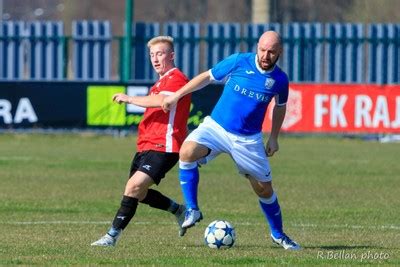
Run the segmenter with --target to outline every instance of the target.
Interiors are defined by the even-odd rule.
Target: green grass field
[[[280,137],[280,150],[271,160],[275,187],[280,200],[286,232],[303,246],[303,250],[296,252],[287,251],[273,246],[269,240],[267,226],[258,205],[258,201],[247,180],[239,176],[229,157],[221,156],[209,165],[202,167],[199,191],[199,200],[205,219],[197,226],[190,229],[185,237],[179,239],[174,218],[171,214],[140,205],[132,222],[124,232],[116,248],[92,248],[89,244],[105,233],[119,205],[135,144],[135,136],[120,138],[87,134],[65,135],[21,134],[0,134],[0,265],[16,264],[29,265],[169,265],[173,266],[190,265],[204,266],[213,265],[340,265],[381,264],[400,265],[400,163],[400,144],[383,144],[358,140],[321,137]],[[229,220],[236,228],[237,238],[235,246],[228,250],[216,250],[206,247],[203,242],[203,233],[206,226],[215,219]],[[177,177],[177,170],[175,167],[157,188],[181,202],[182,198]]]

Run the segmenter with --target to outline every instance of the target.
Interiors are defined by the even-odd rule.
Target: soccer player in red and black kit
[[[168,36],[159,36],[151,39],[148,43],[151,61],[154,69],[160,76],[159,80],[154,85],[147,96],[130,96],[120,93],[114,95],[112,100],[120,104],[125,103],[132,104],[147,108],[139,125],[138,131],[137,152],[132,161],[129,179],[126,185],[120,207],[115,216],[111,227],[105,236],[92,243],[92,246],[114,246],[123,231],[134,215],[139,203],[144,203],[152,207],[171,212],[175,215],[179,226],[179,235],[183,237],[185,229],[180,226],[184,220],[185,210],[184,205],[180,205],[158,191],[148,188],[154,184],[158,185],[165,174],[179,161],[179,150],[187,134],[187,121],[190,109],[190,96],[182,98],[173,109],[166,113],[160,108],[164,97],[172,94],[188,82],[187,77],[174,65],[174,57],[173,38]]]

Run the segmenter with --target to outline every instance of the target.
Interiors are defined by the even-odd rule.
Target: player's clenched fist
[[[129,101],[130,97],[128,95],[121,93],[116,93],[118,94],[114,94],[112,98],[113,101],[119,104],[124,103],[129,103]]]
[[[277,152],[279,149],[279,145],[276,139],[270,138],[267,142],[265,147],[266,153],[268,157],[272,157],[276,151]]]
[[[178,98],[175,97],[176,94],[172,94],[174,95],[170,95],[164,98],[161,106],[164,112],[168,112],[178,101]]]

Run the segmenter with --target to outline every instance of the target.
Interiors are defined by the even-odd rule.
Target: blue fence
[[[27,44],[27,52],[28,78],[32,80],[62,80],[64,77],[63,69],[64,63],[64,44],[62,37],[64,36],[63,27],[63,23],[59,22],[30,22],[26,24],[26,33],[29,38]]]
[[[20,38],[26,35],[24,22],[18,21],[5,23],[0,22],[0,37],[4,37],[0,41],[0,78],[9,80],[16,79],[22,79],[24,71],[24,52],[23,40],[25,39]]]
[[[267,30],[274,30],[280,33],[283,39],[284,53],[278,62],[288,74],[291,81],[295,82],[400,84],[400,24],[363,24],[333,23],[327,24],[317,23],[259,24],[213,23],[202,25],[195,23],[171,23],[162,24],[158,23],[136,23],[132,29],[134,39],[132,43],[132,79],[138,81],[152,81],[157,79],[150,62],[146,45],[148,40],[156,35],[172,35],[176,42],[176,64],[191,78],[200,72],[206,70],[228,55],[237,52],[256,51],[257,40],[261,33]],[[64,36],[62,22],[36,22],[0,21],[0,80],[71,80],[90,81],[97,80],[106,81],[119,79],[119,70],[112,66],[122,66],[121,49],[112,49],[112,44],[117,42],[121,48],[122,37],[113,37],[109,21],[74,21],[72,27],[72,36]],[[68,49],[70,45],[74,49]]]
[[[73,77],[77,80],[96,80],[105,81],[110,80],[111,67],[111,43],[112,39],[110,22],[106,21],[74,21],[72,25],[73,55]]]

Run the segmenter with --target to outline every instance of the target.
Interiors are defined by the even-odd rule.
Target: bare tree
[[[344,10],[345,15],[344,16],[345,20],[348,21],[367,23],[400,23],[400,0],[353,0],[353,5],[348,9]]]

